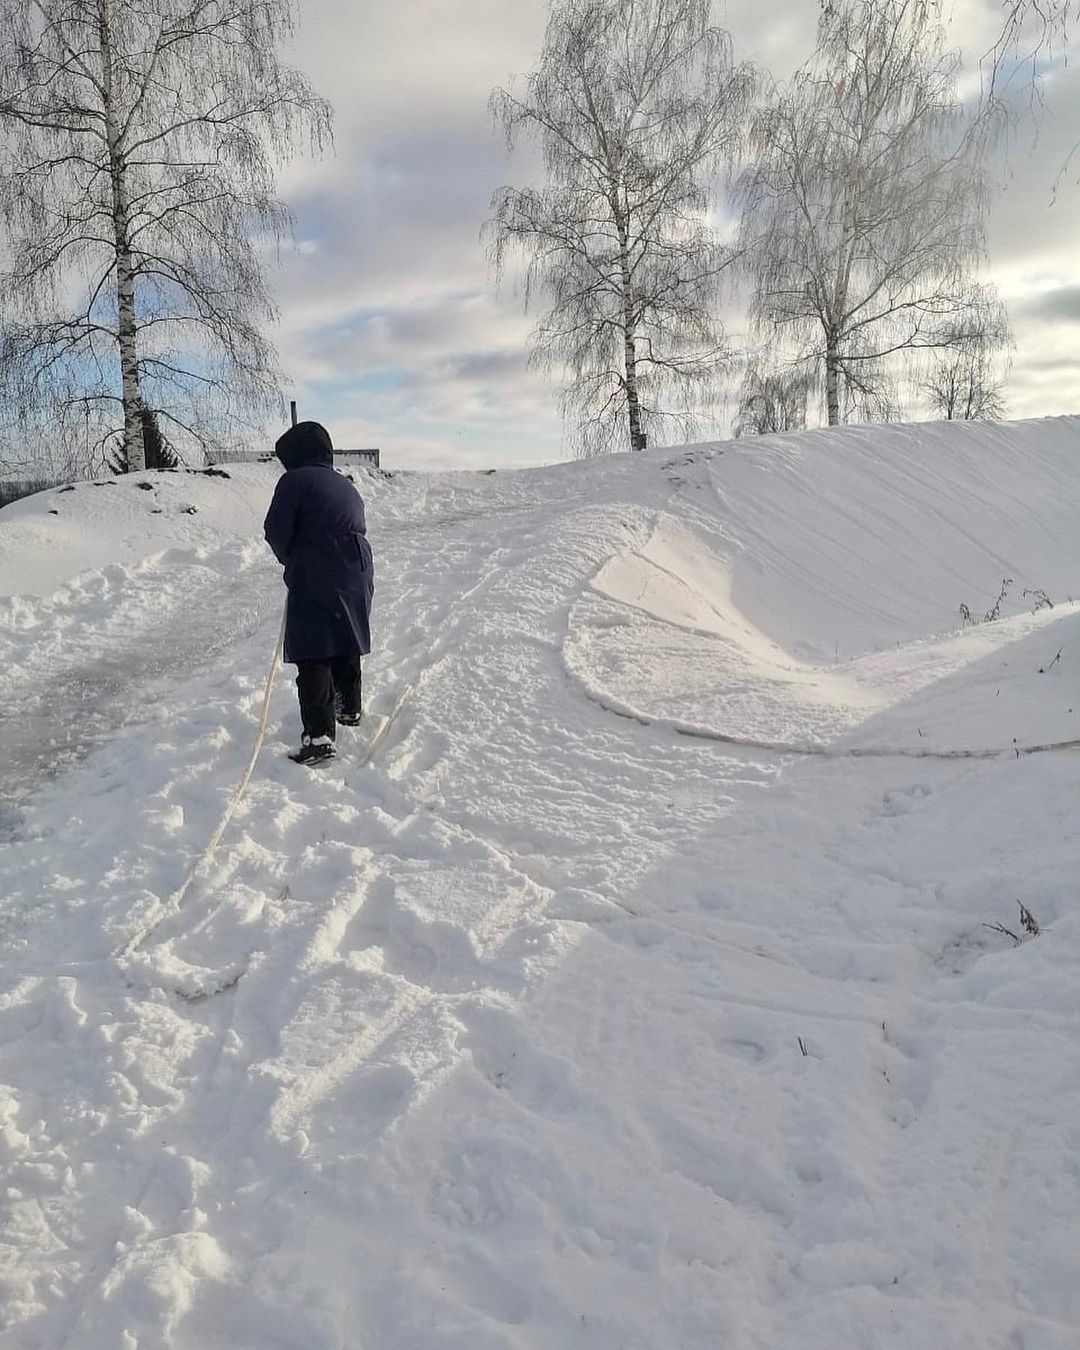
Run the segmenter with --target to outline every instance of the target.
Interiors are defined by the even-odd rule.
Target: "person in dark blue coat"
[[[297,685],[303,733],[300,749],[290,758],[312,766],[334,757],[336,722],[354,726],[362,717],[361,657],[370,651],[370,618],[374,580],[373,558],[367,538],[364,502],[352,483],[333,469],[333,444],[327,430],[317,422],[302,422],[285,432],[274,448],[286,471],[278,482],[264,525],[265,538],[284,569],[287,599],[284,659],[298,667]]]

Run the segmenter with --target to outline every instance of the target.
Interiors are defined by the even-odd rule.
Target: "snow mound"
[[[672,1350],[1073,1350],[1080,1341],[1078,974],[1076,753],[1026,750],[1077,739],[1080,420],[997,425],[855,428],[496,474],[361,476],[377,562],[376,647],[365,667],[367,721],[341,735],[339,760],[313,775],[284,758],[299,729],[289,679],[277,681],[266,748],[222,847],[183,905],[124,960],[116,952],[178,886],[212,834],[250,752],[281,608],[280,572],[259,541],[273,468],[234,469],[230,480],[161,476],[39,497],[0,511],[0,665],[13,676],[0,737],[6,772],[0,821],[0,1342],[24,1350],[343,1350]],[[1005,577],[1012,580],[998,621],[963,627],[958,605],[990,609]]]

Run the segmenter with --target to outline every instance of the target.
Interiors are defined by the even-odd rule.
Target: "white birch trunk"
[[[646,447],[642,430],[636,359],[636,328],[634,312],[632,282],[629,263],[629,227],[624,215],[620,214],[616,224],[619,236],[623,315],[625,387],[627,403],[631,451],[641,451]]]
[[[826,340],[826,397],[828,426],[838,426],[840,422],[839,397],[839,358],[835,340],[830,334]]]
[[[115,243],[118,310],[118,344],[120,354],[124,419],[124,448],[128,472],[142,472],[145,468],[145,452],[143,435],[142,406],[137,348],[137,328],[135,304],[135,282],[129,238],[130,227],[125,164],[114,93],[114,60],[110,8],[110,0],[97,0],[103,73],[104,110],[112,199],[112,215]]]

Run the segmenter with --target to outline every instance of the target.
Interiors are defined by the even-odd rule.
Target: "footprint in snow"
[[[903,816],[915,810],[921,802],[932,795],[933,788],[925,783],[918,783],[906,788],[887,791],[882,796],[882,814],[889,817]]]
[[[408,738],[398,749],[395,766],[403,773],[411,777],[432,772],[446,759],[449,748],[449,740],[437,732]]]
[[[495,1090],[509,1094],[519,1106],[550,1120],[594,1121],[598,1128],[609,1128],[611,1123],[606,1108],[575,1082],[572,1068],[559,1058],[535,1047],[528,1039],[519,1018],[504,1009],[487,1005],[460,1008],[457,1014],[465,1028],[459,1044],[470,1053],[474,1067]]]
[[[354,962],[367,953],[382,970],[424,990],[439,993],[467,993],[505,983],[492,966],[479,957],[467,929],[445,919],[428,917],[400,899],[394,878],[382,875],[374,881],[363,905],[349,923],[340,946],[341,954]]]

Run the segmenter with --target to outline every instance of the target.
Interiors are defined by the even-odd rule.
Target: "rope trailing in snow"
[[[261,713],[256,735],[249,759],[243,773],[209,842],[190,869],[180,887],[165,902],[159,902],[149,918],[127,938],[115,954],[118,959],[122,959],[139,949],[162,923],[181,908],[194,881],[213,856],[249,784],[258,755],[264,742],[268,726],[272,693],[283,651],[286,617],[284,612],[264,690]]]
[[[362,768],[367,766],[383,743],[394,726],[405,704],[416,688],[422,675],[428,667],[424,666],[417,673],[402,689],[394,705],[370,743],[357,762],[357,767]]]

